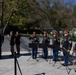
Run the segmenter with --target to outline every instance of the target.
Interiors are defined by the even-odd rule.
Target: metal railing
[[[16,52],[14,52],[14,75],[17,75],[17,65],[19,70],[19,71],[21,75],[22,75],[22,72],[19,64],[16,56]]]

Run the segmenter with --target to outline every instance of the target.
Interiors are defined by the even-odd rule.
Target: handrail
[[[20,66],[16,57],[16,52],[14,52],[14,71],[15,75],[17,75],[17,65],[20,72],[21,75],[22,75],[22,72]]]

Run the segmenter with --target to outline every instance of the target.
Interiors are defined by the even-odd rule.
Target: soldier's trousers
[[[68,61],[69,53],[64,53],[64,64],[67,65],[68,65]]]
[[[53,50],[53,60],[56,60],[54,61],[58,60],[58,50],[54,49]]]
[[[43,56],[46,60],[48,56],[48,52],[47,48],[43,48]]]
[[[32,58],[35,59],[37,58],[37,48],[32,48]]]

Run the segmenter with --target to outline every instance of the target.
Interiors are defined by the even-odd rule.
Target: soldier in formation
[[[59,32],[55,31],[53,33],[52,43],[53,47],[53,61],[57,61],[58,59],[58,53],[60,46],[60,39],[58,35],[58,33]]]
[[[67,66],[68,64],[69,58],[69,54],[72,47],[72,41],[70,37],[69,36],[69,31],[68,30],[64,30],[63,40],[62,43],[62,47],[64,58],[64,66]]]
[[[45,31],[44,30],[43,36],[42,43],[44,46],[49,44],[50,42],[50,37],[49,37],[47,32]],[[43,49],[43,56],[46,60],[48,57],[48,49],[49,48],[45,47]]]
[[[38,44],[39,43],[39,39],[36,34],[36,32],[33,32],[33,33],[29,39],[32,41],[32,44]],[[38,50],[37,46],[33,48],[32,49],[32,58],[35,59],[37,58],[37,50]]]

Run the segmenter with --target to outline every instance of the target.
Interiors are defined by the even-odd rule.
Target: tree
[[[68,2],[64,2],[64,0],[38,0],[34,1],[32,0],[28,0],[27,2],[30,8],[31,8],[31,11],[30,16],[32,13],[32,16],[31,16],[33,20],[34,20],[38,19],[36,18],[41,19],[40,24],[39,24],[42,30],[43,27],[43,29],[48,28],[46,29],[51,28],[52,28],[56,30],[59,30],[67,28],[71,29],[72,26],[73,28],[74,21],[75,21],[73,13],[73,9],[74,5],[73,0]]]
[[[4,10],[5,8],[4,15],[5,13],[4,18],[4,26],[7,22],[8,18],[10,17],[11,21],[10,19],[9,21],[9,25],[18,26],[18,28],[22,29],[20,28],[24,29],[24,25],[25,25],[27,21],[26,17],[24,13],[26,10],[27,13],[26,9],[27,11],[26,0],[21,0],[23,1],[19,0],[11,0],[13,1],[7,0],[9,1],[5,0],[4,3]],[[12,15],[11,18],[10,16],[11,15],[8,15],[12,13],[11,11],[13,10],[14,11]],[[24,10],[25,8],[25,11]]]
[[[17,26],[18,28],[23,30],[24,29],[50,29],[52,28],[58,31],[66,28],[69,29],[73,28],[75,26],[76,22],[75,19],[76,21],[76,9],[75,11],[76,6],[73,2],[73,0],[69,0],[69,2],[65,2],[64,0],[4,0],[4,11],[5,9],[4,14],[5,14],[4,17],[4,26],[7,22],[5,21],[8,21],[9,17],[10,17],[9,24],[8,22],[9,25]],[[10,16],[11,15],[8,15],[12,13],[11,10],[14,10],[13,13],[11,17]]]

